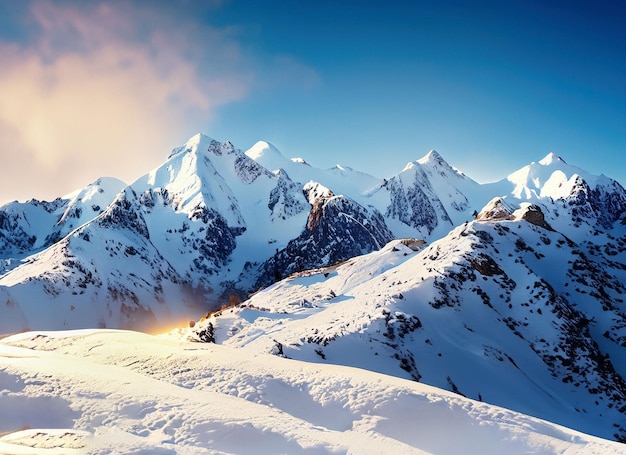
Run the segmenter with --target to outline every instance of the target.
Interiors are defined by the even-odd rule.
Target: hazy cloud
[[[290,88],[298,90],[307,90],[312,89],[320,84],[321,80],[317,72],[311,67],[301,62],[289,55],[275,55],[270,60],[271,65],[265,72],[267,82],[270,86],[286,88]]]
[[[199,130],[205,132],[218,106],[244,98],[254,80],[232,30],[214,28],[194,22],[191,16],[149,9],[150,3],[77,3],[32,2],[27,17],[21,17],[27,38],[18,42],[0,41],[0,157],[3,169],[0,181],[0,204],[14,198],[32,197],[49,198],[77,189],[103,175],[113,175],[129,182],[165,159],[169,150]]]

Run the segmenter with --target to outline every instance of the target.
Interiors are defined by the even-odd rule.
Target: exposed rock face
[[[118,196],[102,215],[96,221],[99,226],[106,229],[128,229],[149,240],[150,236],[149,231],[138,204],[137,196],[131,188],[125,188]]]
[[[483,253],[480,253],[470,259],[472,267],[476,270],[482,275],[486,276],[503,275],[504,273],[502,269],[498,265],[492,257],[487,255]]]
[[[199,252],[193,260],[194,268],[208,275],[213,275],[219,273],[220,269],[227,264],[228,259],[236,247],[236,236],[240,235],[246,230],[245,228],[229,227],[225,219],[219,213],[212,209],[208,209],[204,207],[201,207],[192,213],[190,220],[200,222],[206,227],[196,236],[181,236],[184,244],[190,246],[192,250]]]
[[[435,201],[431,201],[417,181],[411,187],[405,187],[401,180],[392,179],[387,182],[386,187],[390,193],[390,203],[386,210],[385,217],[394,218],[409,226],[416,228],[425,228],[428,233],[432,232],[438,224],[438,214],[439,212],[444,220],[449,221],[449,217],[443,207]]]
[[[304,194],[309,202],[312,206],[307,219],[306,229],[309,231],[315,230],[319,225],[324,215],[324,209],[327,203],[335,196],[333,192],[319,184],[310,181],[303,189]]]
[[[534,225],[550,230],[553,230],[551,226],[546,222],[544,214],[539,206],[533,204],[524,209],[522,214],[520,218]]]
[[[308,206],[302,198],[298,197],[301,189],[301,185],[291,180],[285,171],[278,170],[276,174],[278,178],[276,186],[271,192],[269,196],[268,208],[271,210],[273,220],[281,218],[285,220],[308,210]]]
[[[381,214],[376,211],[370,211],[346,197],[333,195],[330,191],[317,185],[310,185],[305,188],[305,193],[312,204],[305,230],[296,238],[288,243],[287,247],[279,251],[259,268],[260,275],[255,287],[262,287],[296,272],[329,265],[344,261],[359,254],[363,254],[379,249],[394,237],[387,227]]]
[[[12,257],[21,256],[33,250],[37,237],[27,232],[20,222],[20,214],[16,213],[6,213],[9,211],[0,211],[0,249],[6,257]]]
[[[496,197],[489,202],[481,211],[476,217],[477,220],[493,221],[504,220],[510,220],[514,219],[513,213],[515,209],[509,205],[500,197]]]
[[[603,228],[610,228],[615,221],[623,220],[626,212],[626,190],[617,182],[613,180],[602,182],[591,189],[588,183],[578,176],[573,187],[570,195],[564,199],[564,203],[569,207],[576,223],[579,224],[585,220],[595,219],[597,225]]]

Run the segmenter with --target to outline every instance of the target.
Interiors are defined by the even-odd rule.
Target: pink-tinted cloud
[[[26,21],[32,31],[28,44],[0,43],[0,158],[3,167],[0,183],[0,204],[14,198],[36,197],[48,198],[64,194],[88,183],[103,175],[113,175],[129,182],[165,159],[169,150],[199,130],[205,132],[218,107],[246,96],[252,82],[251,71],[231,30],[214,28],[199,24],[184,16],[173,17],[158,10],[149,9],[149,2],[60,4],[49,2],[35,2]]]

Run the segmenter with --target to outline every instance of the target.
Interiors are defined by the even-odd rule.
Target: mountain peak
[[[303,188],[303,192],[309,203],[313,205],[317,199],[325,199],[333,197],[334,193],[328,188],[318,182],[313,181],[309,181]]]
[[[561,157],[557,155],[553,152],[550,152],[549,154],[545,156],[542,160],[539,161],[539,164],[544,165],[550,165],[558,163],[563,164],[567,164]]]
[[[299,157],[293,157],[295,158],[291,158],[290,161],[297,164],[302,164],[310,167],[310,166],[303,158]]]
[[[269,170],[274,170],[282,168],[288,168],[291,163],[272,143],[265,141],[258,141],[249,149],[244,152],[246,156],[255,161]]]
[[[353,172],[354,170],[350,167],[339,164],[337,164],[332,168],[330,169],[333,171],[342,173],[345,172]]]
[[[501,197],[496,197],[489,201],[476,217],[476,220],[483,221],[509,220],[513,218],[513,213],[515,209],[512,205],[508,203]]]
[[[72,201],[72,203],[82,200],[89,200],[93,198],[98,194],[106,192],[106,193],[115,195],[125,187],[128,185],[121,180],[114,177],[101,177],[89,184],[84,188],[74,191],[63,196],[62,199],[66,199]]]
[[[198,133],[193,136],[182,146],[186,149],[192,149],[197,148],[195,149],[201,148],[201,144],[215,142],[214,139],[202,133]]]
[[[538,162],[533,162],[507,176],[507,180],[513,183],[515,187],[512,193],[516,198],[526,199],[550,197],[554,199],[560,199],[568,197],[576,186],[583,182],[591,188],[595,188],[599,182],[604,180],[582,169],[568,164],[556,154],[551,152]]]
[[[269,142],[260,140],[256,142],[252,147],[245,152],[247,156],[255,160],[272,157],[276,157],[284,159],[283,155],[281,153],[274,145]]]
[[[423,157],[415,161],[408,162],[402,172],[422,166],[431,167],[435,167],[443,165],[445,166],[449,166],[447,163],[436,150],[431,150]]]
[[[418,160],[418,163],[422,164],[426,164],[430,163],[435,164],[442,164],[446,162],[436,150],[431,150],[424,157]]]
[[[212,138],[202,133],[197,133],[197,134],[188,139],[184,145],[174,148],[169,155],[168,159],[172,158],[172,157],[188,150],[196,150],[207,147],[204,147],[200,144],[208,144],[215,141]]]

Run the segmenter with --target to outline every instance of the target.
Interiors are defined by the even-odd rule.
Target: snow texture
[[[176,336],[154,336],[127,331],[85,330],[62,332],[32,332],[6,338],[0,342],[0,398],[4,407],[0,419],[0,452],[7,454],[273,454],[400,453],[413,454],[590,453],[623,454],[623,445],[596,438],[544,421],[421,384],[354,368],[320,365],[264,355],[250,355],[245,351],[212,344],[184,343]]]

